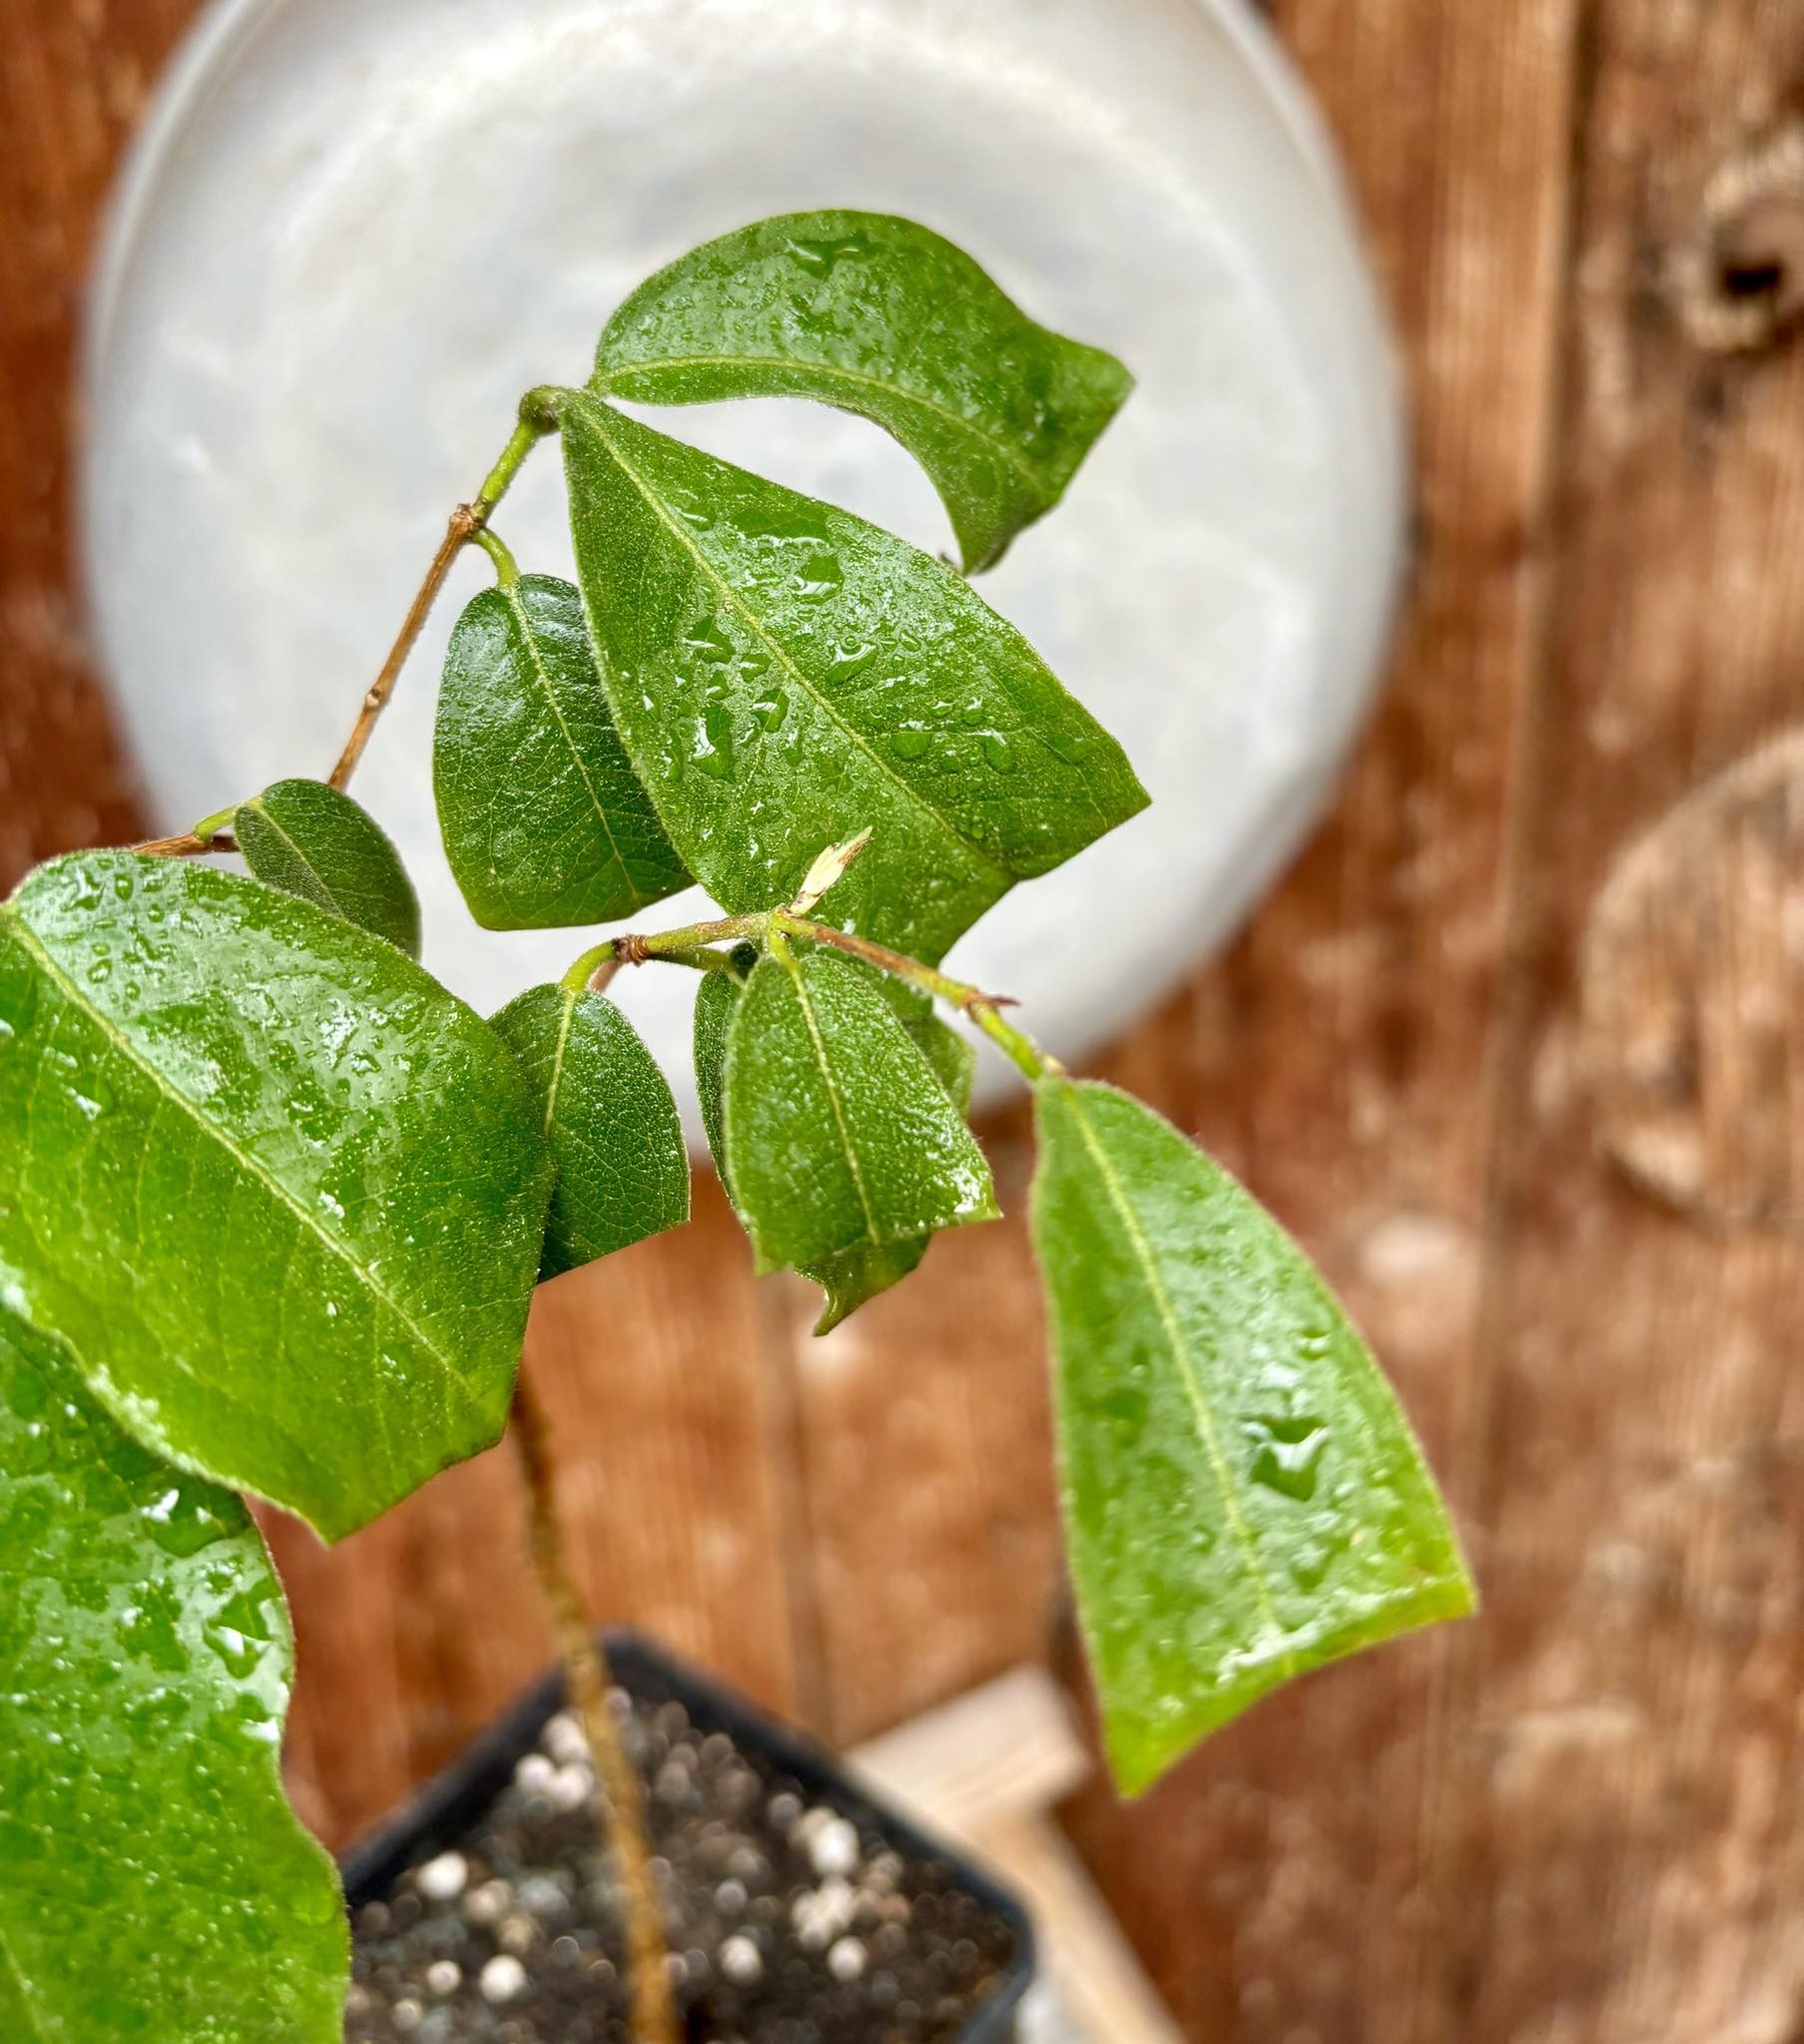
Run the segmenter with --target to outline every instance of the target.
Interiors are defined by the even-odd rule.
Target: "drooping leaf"
[[[867,1302],[914,1274],[934,1241],[932,1235],[920,1235],[889,1244],[861,1246],[839,1254],[800,1274],[822,1286],[823,1295],[821,1310],[812,1331],[816,1337],[826,1335]]]
[[[1142,806],[1146,797],[1117,745],[1065,691],[1022,638],[949,569],[873,526],[674,442],[585,395],[570,397],[562,418],[577,561],[604,686],[627,750],[686,865],[729,913],[751,912],[792,897],[821,848],[870,826],[875,839],[828,897],[832,919],[931,961],[1015,882],[1050,869]]]
[[[1049,1078],[1037,1090],[1042,1157],[1033,1199],[1033,1234],[1051,1307],[1062,1488],[1071,1563],[1116,1776],[1126,1792],[1138,1792],[1201,1737],[1292,1676],[1399,1632],[1473,1609],[1473,1591],[1445,1508],[1395,1396],[1357,1333],[1301,1252],[1243,1189],[1151,1110],[1108,1086]]]
[[[530,574],[513,585],[485,590],[467,606],[452,633],[441,686],[434,740],[434,789],[448,861],[475,919],[488,929],[558,927],[614,920],[686,886],[689,879],[627,758],[601,688],[578,593],[572,584]]]
[[[934,1237],[924,1235],[881,1246],[859,1246],[802,1273],[821,1285],[826,1296],[813,1333],[823,1336],[861,1306],[912,1274],[925,1257]],[[881,982],[886,997],[962,1117],[969,1108],[977,1061],[976,1045],[946,1024],[934,1011],[931,1000],[899,981],[888,977]]]
[[[947,505],[968,571],[994,563],[1016,533],[1056,505],[1092,445],[1130,391],[1133,378],[1113,355],[1053,333],[1020,310],[971,257],[935,233],[894,216],[831,210],[770,219],[717,239],[678,258],[634,291],[610,320],[597,349],[595,388],[624,398],[667,405],[767,394],[811,397],[872,419],[919,459]]]
[[[387,940],[411,957],[418,957],[420,946],[419,900],[394,845],[367,811],[345,794],[318,780],[295,778],[276,782],[235,808],[233,826],[239,851],[253,876]]]
[[[277,1761],[293,1666],[283,1597],[259,1536],[236,1498],[202,1479],[177,1473],[123,1435],[51,1344],[0,1308],[0,2036],[24,2044],[336,2044],[342,2033],[348,1938],[332,1862],[296,1822],[282,1795]]]
[[[724,1122],[724,1094],[727,1048],[730,1026],[742,986],[757,960],[753,950],[736,972],[712,971],[703,975],[697,988],[693,1016],[693,1065],[704,1132],[722,1187],[731,1199],[731,1188],[725,1161]]]
[[[910,1275],[923,1259],[933,1239],[930,1233],[880,1245],[861,1244],[801,1270],[801,1275],[820,1284],[826,1295],[814,1333],[824,1334],[864,1303]],[[698,989],[694,1017],[694,1064],[703,1123],[721,1182],[730,1199],[732,1189],[724,1167],[723,1102],[727,1041],[743,978],[712,972]],[[855,965],[883,995],[962,1117],[968,1108],[976,1066],[976,1047],[938,1018],[928,998],[900,981]],[[755,961],[754,952],[742,964],[745,973]]]
[[[724,1146],[732,1195],[752,1242],[759,1268],[813,1271],[847,1251],[895,1244],[997,1215],[988,1167],[954,1104],[885,999],[850,960],[819,949],[799,957],[769,955],[758,962],[737,1002],[728,1033],[724,1095]]]
[[[540,1273],[546,1279],[683,1223],[688,1217],[690,1174],[677,1111],[665,1075],[626,1016],[605,996],[546,984],[524,992],[494,1017],[493,1025],[520,1062],[542,1107],[541,1127],[557,1167]]]
[[[256,882],[181,861],[100,851],[42,866],[0,910],[0,1295],[33,1324],[64,1339],[91,1389],[132,1435],[182,1466],[274,1500],[334,1538],[365,1522],[447,1464],[491,1444],[503,1426],[541,1243],[550,1172],[527,1082],[498,1036],[396,949],[338,918]]]

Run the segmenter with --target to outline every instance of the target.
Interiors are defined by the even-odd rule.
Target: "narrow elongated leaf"
[[[297,778],[276,782],[235,809],[233,823],[238,847],[252,875],[387,940],[412,958],[420,953],[419,901],[394,845],[367,811],[348,796],[321,781]]]
[[[871,826],[875,838],[827,899],[834,920],[932,961],[1018,879],[1047,871],[1142,806],[1146,798],[1117,745],[1065,691],[1020,636],[951,571],[886,532],[674,442],[584,395],[567,400],[563,428],[578,567],[605,688],[626,747],[683,860],[728,912],[750,912],[792,897],[822,846]]]
[[[604,996],[546,984],[520,995],[494,1018],[494,1026],[519,1060],[542,1106],[542,1128],[558,1170],[547,1221],[541,1276],[549,1278],[685,1222],[689,1212],[689,1173],[677,1110],[663,1072],[623,1012]]]
[[[1062,1487],[1071,1562],[1118,1782],[1136,1793],[1198,1739],[1292,1676],[1413,1627],[1467,1613],[1475,1601],[1453,1529],[1406,1419],[1364,1344],[1299,1249],[1236,1183],[1147,1107],[1104,1085],[1047,1079],[1037,1091],[1042,1158],[1033,1198],[1033,1233],[1052,1311]]]
[[[597,389],[642,402],[682,404],[737,396],[809,396],[870,419],[889,431],[921,462],[947,505],[968,570],[992,564],[1017,532],[1055,506],[1091,446],[1132,388],[1132,377],[1113,355],[1054,334],[1021,311],[971,257],[934,232],[893,216],[831,210],[769,219],[704,245],[661,270],[623,302],[600,338],[595,379]]]
[[[0,1308],[0,2036],[16,2044],[338,2044],[348,1946],[336,1871],[285,1805],[277,1764],[293,1664],[286,1610],[263,1544],[236,1497],[159,1462],[120,1431],[53,1346]]]
[[[473,598],[454,627],[443,674],[434,739],[434,789],[448,861],[475,919],[487,928],[559,927],[617,919],[688,885],[688,879],[627,758],[600,685],[578,591],[560,579],[531,575]]]
[[[798,958],[766,956],[755,967],[730,1019],[725,1069],[724,1142],[731,1189],[761,1269],[815,1270],[846,1251],[891,1245],[997,1215],[988,1167],[954,1104],[882,995],[850,960],[819,950]]]
[[[256,882],[179,861],[112,852],[79,854],[39,868],[0,910],[0,1296],[32,1324],[62,1337],[99,1400],[141,1442],[186,1467],[274,1500],[334,1538],[371,1518],[446,1464],[492,1443],[503,1425],[540,1250],[550,1171],[528,1085],[498,1036],[397,950],[344,921]]]

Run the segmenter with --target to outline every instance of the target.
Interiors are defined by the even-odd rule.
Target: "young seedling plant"
[[[1277,1683],[1473,1602],[1455,1536],[1409,1426],[1364,1344],[1298,1248],[1238,1184],[1147,1106],[1064,1069],[995,993],[945,970],[944,955],[984,912],[1132,816],[1147,799],[1120,748],[968,581],[1056,503],[1131,385],[1117,359],[1035,324],[964,253],[903,219],[826,211],[766,221],[707,244],[640,285],[608,322],[587,384],[533,389],[497,465],[452,523],[341,757],[324,780],[281,779],[170,841],[59,857],[29,874],[0,913],[0,2035],[55,2044],[322,2044],[341,2035],[347,1935],[334,1869],[286,1808],[277,1773],[292,1646],[278,1581],[239,1493],[270,1501],[337,1541],[502,1434],[512,1403],[533,1501],[533,1538],[604,1790],[629,1923],[636,2036],[658,2044],[676,2035],[635,1784],[604,1704],[608,1677],[564,1569],[549,1503],[553,1440],[514,1376],[534,1284],[683,1222],[689,1175],[672,1089],[607,985],[622,968],[657,964],[695,975],[694,1069],[713,1157],[762,1271],[795,1270],[821,1286],[824,1329],[915,1270],[938,1232],[995,1218],[993,1179],[966,1120],[977,1032],[998,1045],[1033,1095],[1039,1152],[1030,1219],[1051,1320],[1060,1481],[1071,1570],[1116,1780],[1130,1794]],[[484,1021],[420,969],[415,894],[389,839],[344,790],[452,560],[478,543],[497,574],[457,621],[443,677],[431,769],[449,863],[478,922],[505,929],[633,924]],[[701,453],[619,408],[777,394],[814,398],[872,419],[920,461],[945,502],[964,572],[851,515]],[[555,435],[563,449],[579,583],[519,571],[491,520],[529,449]],[[644,911],[698,880],[724,912],[683,927],[642,932]],[[248,876],[201,856],[236,849]]]

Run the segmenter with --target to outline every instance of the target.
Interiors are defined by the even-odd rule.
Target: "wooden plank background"
[[[1314,1678],[1259,1709],[1131,1809],[1094,1791],[1069,1813],[1076,1835],[1189,2033],[1250,2043],[1798,2044],[1804,2024],[1804,747],[1783,740],[1804,701],[1804,351],[1784,336],[1737,352],[1804,263],[1803,14],[1786,0],[1275,0],[1270,12],[1339,134],[1412,371],[1421,498],[1421,558],[1389,688],[1329,824],[1232,952],[1116,1051],[1107,1068],[1211,1144],[1303,1235],[1383,1351],[1456,1498],[1488,1598],[1486,1616]],[[1066,1661],[1038,1304],[1018,1222],[941,1243],[924,1278],[817,1344],[800,1287],[759,1285],[711,1181],[691,1229],[551,1286],[535,1312],[527,1362],[566,1429],[564,1493],[597,1612],[638,1620],[833,1738],[852,1742],[1027,1655]],[[192,0],[7,0],[0,100],[0,878],[55,849],[135,834],[130,781],[88,671],[68,565],[71,336],[100,197]],[[272,1527],[302,1642],[290,1772],[308,1817],[338,1840],[445,1760],[547,1653],[520,1563],[512,1471],[504,1450],[455,1472],[329,1556],[293,1525]],[[1019,1116],[985,1129],[1004,1199],[1019,1212],[1030,1160]],[[1709,229],[1752,236],[1743,300],[1714,293]]]

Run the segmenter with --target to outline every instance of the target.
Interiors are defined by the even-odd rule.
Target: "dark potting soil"
[[[852,1814],[820,1801],[723,1733],[700,1733],[677,1702],[633,1706],[619,1690],[611,1697],[647,1790],[648,1825],[664,1895],[675,1992],[690,2044],[944,2044],[994,1990],[1016,1947],[1010,1922],[959,1886],[943,1861],[899,1853]],[[600,1836],[593,1770],[574,1718],[554,1716],[497,1800],[459,1843],[401,1874],[385,1900],[366,1902],[355,1916],[346,2044],[628,2044],[621,1914],[610,1861]]]

